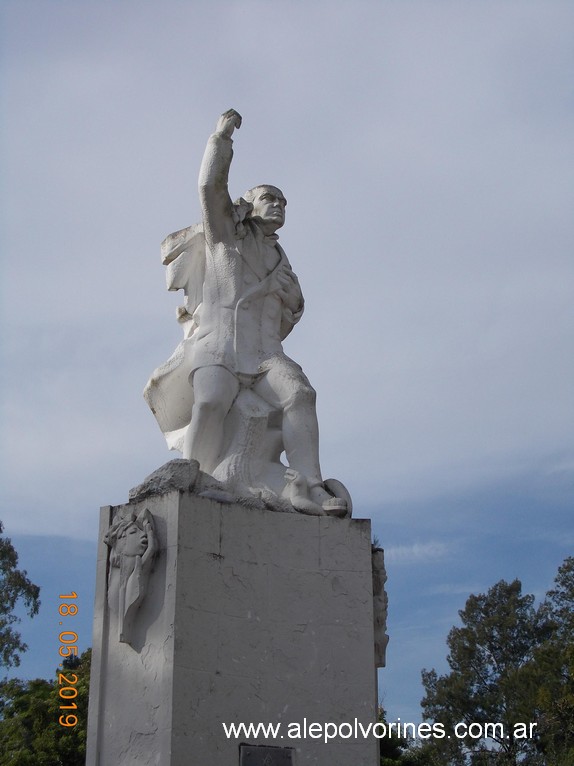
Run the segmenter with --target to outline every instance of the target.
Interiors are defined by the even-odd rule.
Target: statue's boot
[[[322,507],[326,514],[329,515],[341,518],[348,515],[348,508],[346,500],[337,497],[333,497],[330,499],[326,500],[322,503]]]
[[[325,515],[325,512],[320,504],[310,499],[307,479],[300,473],[292,469],[288,469],[285,474],[285,478],[287,483],[283,491],[283,495],[288,497],[295,510],[306,515]]]
[[[325,514],[338,517],[343,517],[347,515],[348,511],[348,505],[346,500],[342,498],[333,496],[325,487],[322,482],[317,482],[309,486],[309,494],[315,503],[320,504]]]

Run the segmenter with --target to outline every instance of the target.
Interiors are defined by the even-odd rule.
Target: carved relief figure
[[[315,393],[302,369],[283,352],[282,342],[303,314],[304,302],[299,282],[278,240],[277,232],[284,224],[287,201],[280,189],[270,185],[255,186],[233,204],[228,191],[228,175],[232,158],[232,134],[241,124],[241,116],[231,109],[220,117],[215,132],[209,139],[200,169],[199,186],[203,223],[172,234],[162,244],[163,263],[168,267],[168,289],[184,289],[187,303],[177,311],[185,338],[167,363],[155,371],[144,393],[171,448],[182,450],[184,458],[198,460],[201,470],[237,490],[264,497],[275,496],[302,513],[344,515],[350,512],[350,499],[339,481],[323,482],[320,468]],[[280,456],[284,450],[288,466],[281,463]]]
[[[375,651],[375,667],[385,667],[386,663],[386,649],[389,641],[389,637],[386,632],[387,626],[388,604],[388,597],[384,586],[387,580],[387,577],[384,560],[384,549],[374,546],[372,550],[373,599],[374,617]]]
[[[119,642],[131,643],[131,633],[136,613],[146,593],[149,577],[157,547],[153,518],[146,508],[137,516],[133,513],[115,519],[104,539],[105,544],[111,549],[110,558],[110,569],[108,583],[108,603],[111,610],[118,615]]]

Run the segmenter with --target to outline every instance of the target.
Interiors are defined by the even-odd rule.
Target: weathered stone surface
[[[129,501],[134,502],[139,502],[151,496],[165,494],[173,490],[184,491],[193,491],[199,474],[199,465],[197,461],[182,459],[174,459],[165,464],[151,474],[139,485],[129,491]]]
[[[110,555],[107,590],[109,607],[118,617],[119,638],[121,642],[131,643],[131,627],[138,614],[139,608],[145,597],[157,547],[153,518],[146,507],[138,516],[128,505],[125,513],[116,513],[113,523],[104,537],[104,542],[110,549]]]
[[[378,547],[373,546],[372,554],[373,576],[373,598],[375,641],[375,659],[376,667],[386,667],[386,651],[389,640],[389,636],[386,632],[387,627],[388,605],[388,597],[385,588],[387,577],[384,560],[384,550]]]
[[[240,745],[239,752],[239,766],[294,766],[294,752],[292,748],[276,748],[259,745],[260,746]]]
[[[287,738],[287,724],[309,722],[353,723],[356,718],[366,726],[376,718],[376,694],[370,525],[369,521],[275,513],[222,504],[208,498],[176,491],[148,497],[133,509],[148,508],[155,522],[158,552],[145,599],[132,628],[132,646],[117,641],[117,616],[108,609],[105,596],[106,558],[100,551],[94,643],[88,755],[87,766],[187,766],[191,763],[225,766],[238,763],[238,745],[242,742],[295,748],[297,766],[376,766],[378,745],[374,738],[320,740]],[[282,723],[284,739],[226,738],[223,723]],[[126,511],[121,507],[102,510],[102,538],[115,515]]]

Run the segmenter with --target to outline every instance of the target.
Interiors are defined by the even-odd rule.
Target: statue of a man
[[[232,156],[232,134],[241,126],[241,115],[230,109],[220,117],[214,134],[209,138],[199,174],[199,192],[204,223],[172,234],[163,243],[163,259],[168,268],[168,288],[185,290],[188,302],[178,313],[184,328],[184,341],[168,363],[154,373],[144,392],[171,446],[181,449],[185,458],[198,461],[202,472],[224,479],[238,462],[252,461],[243,482],[252,490],[269,490],[288,498],[296,509],[308,513],[345,513],[346,501],[333,495],[323,483],[319,461],[315,392],[301,368],[283,352],[282,342],[302,315],[304,302],[299,283],[275,233],[284,225],[287,200],[278,188],[268,185],[255,186],[234,204],[228,192],[228,177]],[[276,432],[274,441],[242,424],[242,420],[260,424],[263,417],[267,431]],[[284,449],[289,471],[278,459]],[[243,415],[233,417],[233,409],[243,405]],[[269,455],[266,470],[265,448]]]

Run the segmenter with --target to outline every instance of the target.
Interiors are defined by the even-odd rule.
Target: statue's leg
[[[185,435],[183,454],[184,458],[197,460],[202,471],[212,474],[218,464],[222,447],[224,421],[239,390],[239,383],[235,376],[225,368],[220,366],[209,366],[195,370],[192,381],[194,397],[191,422]]]
[[[319,459],[319,438],[315,404],[316,400],[316,393],[300,367],[286,357],[273,357],[265,362],[263,367],[268,373],[253,386],[254,391],[275,408],[283,411],[282,433],[286,456],[290,467],[304,476],[307,480],[310,490],[310,496],[313,501],[320,504],[332,497],[323,487]]]

